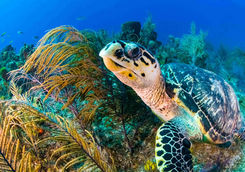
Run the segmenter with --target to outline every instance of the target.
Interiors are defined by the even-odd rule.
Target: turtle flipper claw
[[[162,125],[158,130],[156,138],[155,156],[156,158],[157,164],[159,171],[171,171],[180,172],[178,171],[187,172],[192,171],[193,167],[192,162],[192,158],[190,150],[189,150],[191,146],[191,143],[188,138],[183,135],[180,130],[173,122],[170,121],[165,124]]]

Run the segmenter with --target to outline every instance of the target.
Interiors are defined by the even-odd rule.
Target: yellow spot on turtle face
[[[136,78],[134,74],[128,71],[123,71],[121,72],[120,73],[120,74],[126,77],[131,80],[135,80]]]

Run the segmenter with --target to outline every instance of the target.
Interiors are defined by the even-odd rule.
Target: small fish
[[[7,32],[3,32],[1,35],[2,38],[5,34],[6,35]]]
[[[17,34],[23,34],[23,31],[17,31]]]
[[[4,38],[1,38],[1,43],[2,43],[6,40]]]
[[[34,39],[39,39],[39,36],[33,36]]]
[[[43,130],[45,129],[39,128],[38,130],[38,134],[39,136],[43,135],[45,131]]]
[[[13,42],[13,40],[9,41],[9,44],[12,44]]]
[[[79,16],[81,17],[77,17],[76,20],[81,21],[85,20],[87,18],[84,16]]]

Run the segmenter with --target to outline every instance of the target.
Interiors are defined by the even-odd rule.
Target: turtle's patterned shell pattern
[[[176,64],[168,64],[163,67],[163,75],[165,79],[166,85],[166,91],[168,95],[188,112],[192,115],[198,115],[200,120],[199,124],[201,130],[206,137],[209,141],[217,144],[221,144],[231,140],[235,134],[234,132],[241,127],[241,121],[239,105],[237,99],[233,90],[229,84],[220,77],[214,73],[194,66],[183,64],[174,63]]]

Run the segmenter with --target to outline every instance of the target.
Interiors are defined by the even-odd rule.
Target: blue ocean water
[[[94,30],[105,29],[112,32],[118,32],[122,23],[129,21],[139,21],[143,23],[146,17],[151,15],[154,23],[156,24],[156,29],[158,33],[158,39],[164,43],[169,35],[180,36],[185,33],[189,32],[190,24],[193,20],[198,28],[208,32],[208,41],[215,46],[222,44],[231,48],[236,47],[245,48],[245,25],[244,21],[245,11],[245,1],[241,0],[152,0],[148,1],[136,0],[105,0],[103,1],[93,0],[12,0],[0,0],[0,49],[9,44],[11,44],[18,49],[25,43],[34,44],[43,36],[46,31],[61,25],[72,25],[80,30],[85,29],[92,29]]]

